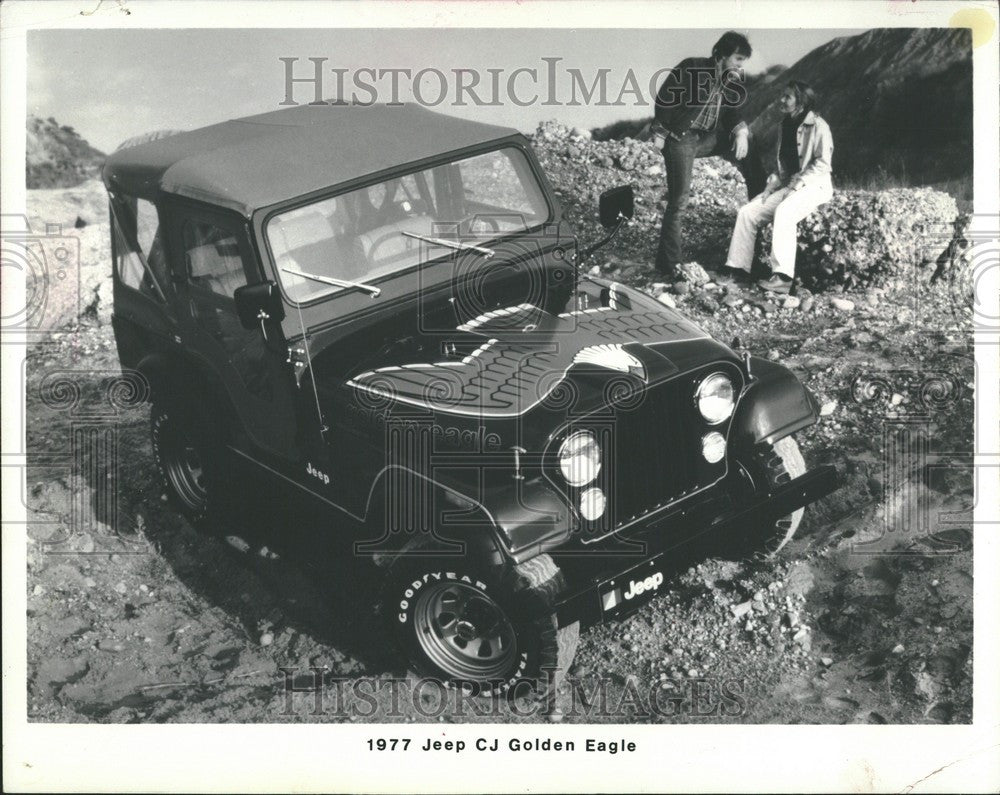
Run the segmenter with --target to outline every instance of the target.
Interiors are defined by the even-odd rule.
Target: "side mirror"
[[[616,187],[602,193],[599,200],[599,215],[601,225],[606,228],[615,227],[621,219],[630,220],[634,215],[634,191],[630,185]]]
[[[265,320],[279,322],[285,318],[284,308],[277,285],[272,280],[257,284],[244,286],[236,289],[234,296],[238,316],[243,327],[248,329],[262,327]]]

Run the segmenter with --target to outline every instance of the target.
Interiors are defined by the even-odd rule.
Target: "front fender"
[[[433,480],[407,469],[406,476],[425,483],[425,488],[407,490],[410,496],[403,501],[413,517],[429,517],[436,541],[446,545],[457,542],[465,546],[467,552],[484,555],[497,564],[504,558],[520,563],[566,541],[578,526],[575,514],[544,478],[516,479],[512,470],[502,468],[498,470],[487,469],[477,474],[477,483],[439,477]],[[385,507],[400,500],[387,500],[387,489],[400,490],[400,483],[390,481],[388,467],[373,485],[368,498],[364,521],[377,532],[385,533],[386,524]]]
[[[157,351],[143,356],[135,363],[134,367],[146,380],[150,387],[150,396],[160,397],[166,394],[172,383],[177,383],[177,374],[181,369],[179,362],[173,357],[168,354]]]
[[[513,470],[503,467],[483,470],[479,474],[479,484],[452,484],[456,494],[460,493],[468,502],[471,510],[481,519],[485,519],[498,548],[504,556],[519,564],[568,540],[579,524],[573,511],[545,479],[541,477],[517,479]],[[459,513],[457,526],[465,525]]]
[[[750,368],[752,379],[740,398],[730,431],[731,446],[751,447],[762,443],[771,444],[817,422],[819,415],[819,408],[815,399],[809,391],[788,368],[770,361],[756,357],[751,357]]]
[[[435,480],[423,474],[388,466],[376,479],[369,492],[363,519],[372,535],[366,544],[378,536],[377,546],[392,557],[403,550],[414,533],[392,532],[392,527],[418,527],[429,519],[430,545],[479,556],[495,565],[506,559],[521,563],[567,540],[578,525],[574,513],[544,479],[520,480],[514,478],[512,469],[486,470],[480,473],[476,483],[438,476]],[[391,500],[389,490],[405,493]],[[394,469],[401,477],[388,477]]]
[[[494,518],[498,537],[512,559],[519,563],[529,559],[568,540],[578,524],[575,514],[562,498],[543,477],[532,480],[518,481],[511,479],[511,487],[486,494],[485,502]]]

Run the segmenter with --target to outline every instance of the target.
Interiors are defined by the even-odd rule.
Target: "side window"
[[[247,282],[236,236],[211,224],[186,220],[183,227],[183,241],[185,262],[189,279],[192,285],[198,286],[224,297],[233,298],[236,289]]]
[[[166,281],[166,261],[164,253],[158,215],[155,205],[145,199],[136,199],[136,231],[137,241],[148,266],[154,273],[161,284]]]
[[[145,200],[122,196],[112,200],[115,267],[119,278],[126,286],[161,302],[166,300],[164,291],[169,286],[157,212],[153,204]]]

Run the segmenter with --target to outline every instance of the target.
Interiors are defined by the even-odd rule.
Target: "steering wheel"
[[[399,248],[400,243],[398,239],[402,233],[398,230],[392,230],[382,234],[372,242],[369,248],[367,256],[368,266],[368,277],[379,274],[376,266],[389,264],[380,262],[382,256],[379,251],[384,248],[388,249],[390,244]],[[408,238],[409,243],[417,243],[419,242]],[[397,259],[403,251],[397,251],[396,255]]]

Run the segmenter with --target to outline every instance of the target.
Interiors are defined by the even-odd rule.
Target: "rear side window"
[[[111,206],[114,238],[115,268],[121,282],[128,287],[161,302],[166,300],[165,292],[169,283],[158,215],[155,205],[146,200],[123,196],[112,198]]]
[[[136,229],[137,241],[149,267],[159,276],[165,276],[165,261],[160,232],[158,215],[155,205],[145,199],[136,199]]]
[[[183,227],[183,242],[187,272],[191,284],[228,298],[233,298],[236,289],[247,284],[238,242],[235,235],[211,224],[187,220]]]

